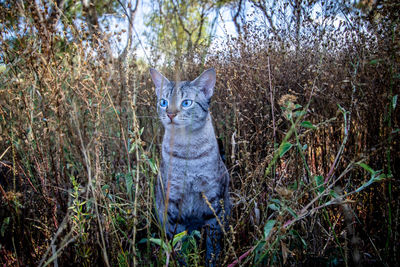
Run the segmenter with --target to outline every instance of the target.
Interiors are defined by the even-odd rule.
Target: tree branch
[[[122,53],[120,54],[119,59],[126,59],[127,57],[128,50],[130,47],[132,43],[133,27],[134,27],[133,23],[138,9],[138,7],[140,0],[136,0],[135,3],[134,8],[131,7],[129,2],[128,6],[129,12],[129,14],[123,3],[119,0],[118,1],[118,2],[121,6],[123,9],[124,13],[128,19],[129,24],[128,29],[128,39],[125,47]]]
[[[278,41],[281,41],[281,37],[279,34],[277,29],[274,24],[273,19],[272,19],[274,14],[273,9],[270,10],[272,10],[271,14],[268,13],[267,8],[265,4],[265,1],[264,3],[261,1],[251,0],[252,4],[262,12],[264,16],[267,20],[269,24],[270,28],[275,35],[278,39]]]
[[[233,21],[235,25],[237,31],[240,36],[241,33],[241,27],[238,22],[238,18],[240,15],[242,7],[242,0],[239,0],[238,7],[238,8],[233,18]]]

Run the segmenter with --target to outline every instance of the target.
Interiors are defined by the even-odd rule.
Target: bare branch
[[[123,51],[120,55],[119,58],[122,59],[126,59],[127,57],[128,50],[132,43],[133,27],[134,27],[133,23],[138,9],[138,7],[140,0],[136,0],[133,9],[130,5],[130,3],[128,4],[129,14],[128,11],[120,0],[118,0],[118,2],[121,6],[123,10],[125,15],[127,18],[129,23],[128,30],[128,39],[125,47]]]
[[[234,16],[233,17],[233,21],[235,25],[237,31],[240,36],[241,33],[241,26],[239,25],[238,18],[240,15],[242,8],[242,2],[244,1],[240,0],[239,0],[238,7],[238,8]]]
[[[251,0],[251,3],[262,12],[264,16],[267,20],[269,24],[270,28],[275,35],[278,39],[280,42],[281,38],[275,25],[273,21],[274,12],[272,7],[271,10],[270,8],[271,13],[268,13],[268,12],[265,2],[261,1]]]

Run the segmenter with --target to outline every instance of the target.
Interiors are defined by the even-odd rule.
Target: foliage
[[[214,6],[213,1],[190,1],[173,0],[169,1],[153,1],[153,10],[147,20],[147,26],[152,30],[148,35],[149,39],[152,40],[151,35],[156,35],[152,44],[153,49],[152,53],[165,56],[166,63],[175,63],[177,69],[182,66],[182,61],[193,61],[195,55],[203,55],[210,44],[211,38],[211,34],[215,25],[215,21],[218,17],[215,15],[214,21],[210,20]]]
[[[166,242],[161,238],[154,238],[144,239],[139,242],[144,242],[148,241],[157,245],[161,248],[163,256],[165,254],[165,262],[162,263],[167,266],[172,255],[176,255],[176,256],[180,262],[187,264],[190,266],[197,266],[199,263],[199,252],[197,242],[201,237],[200,232],[196,230],[189,234],[188,235],[187,231],[182,232],[175,235],[170,242]]]
[[[394,265],[400,260],[398,251],[399,185],[398,176],[400,161],[398,103],[399,88],[398,19],[391,7],[398,4],[394,1],[380,1],[381,5],[369,5],[370,1],[359,1],[356,5],[343,1],[321,11],[328,22],[318,27],[319,20],[309,19],[313,6],[322,5],[322,1],[281,1],[269,7],[270,1],[219,1],[214,5],[206,0],[193,5],[203,7],[209,16],[225,5],[242,16],[250,5],[266,24],[237,19],[241,33],[210,50],[194,49],[189,54],[188,43],[196,41],[186,33],[166,45],[165,59],[181,45],[180,57],[170,58],[175,63],[165,71],[172,76],[181,64],[182,79],[193,79],[207,66],[214,66],[218,77],[211,108],[216,133],[225,150],[225,160],[231,176],[230,191],[233,205],[229,228],[224,233],[225,246],[219,262],[222,266],[335,265]],[[60,19],[62,25],[45,37],[39,27],[52,28],[48,23],[38,23],[38,12],[24,3],[23,11],[12,8],[12,1],[0,1],[1,25],[7,30],[0,32],[0,263],[4,265],[45,265],[122,266],[177,265],[183,260],[194,266],[204,265],[204,242],[201,233],[182,233],[169,241],[157,221],[154,209],[154,183],[157,178],[162,132],[156,113],[154,89],[148,73],[149,62],[161,62],[158,54],[153,54],[147,63],[124,52],[116,57],[106,51],[111,41],[85,27],[77,30],[77,18],[86,18],[78,2],[65,1]],[[163,11],[153,27],[162,27],[161,20],[179,21],[180,14],[194,35],[201,33],[200,43],[209,41],[212,21],[205,22],[201,31],[194,24],[202,13],[176,1],[164,1]],[[115,12],[119,2],[98,1],[96,7],[97,21],[102,28],[102,12]],[[47,19],[57,1],[33,1],[50,7],[39,9]],[[345,17],[338,28],[331,26],[339,16]],[[287,12],[281,15],[276,8],[286,5]],[[123,2],[128,15],[134,6]],[[273,27],[267,21],[274,10]],[[164,32],[156,38],[170,38]],[[177,9],[165,8],[174,4]],[[180,26],[172,31],[180,32]]]

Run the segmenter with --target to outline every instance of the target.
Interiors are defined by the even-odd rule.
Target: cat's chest
[[[219,156],[218,148],[215,140],[197,140],[193,141],[188,144],[179,142],[178,139],[175,143],[167,142],[163,142],[162,149],[162,154],[163,168],[168,169],[168,172],[179,176],[183,175],[185,176],[193,174],[211,176],[215,169]]]
[[[195,195],[199,193],[205,192],[209,192],[218,187],[218,181],[217,177],[213,176],[208,176],[205,174],[190,173],[183,176],[171,176],[167,183],[171,184],[170,185],[171,193],[182,195]]]
[[[217,150],[213,146],[205,145],[203,147],[194,151],[191,149],[187,149],[184,153],[168,148],[163,150],[162,177],[166,186],[169,184],[171,195],[179,195],[184,196],[187,198],[195,198],[203,192],[207,192],[210,193],[219,188],[220,178],[221,177],[220,158]]]
[[[221,185],[219,179],[214,176],[208,176],[192,174],[193,175],[188,175],[182,179],[174,179],[174,177],[169,181],[170,189],[170,200],[175,203],[179,203],[178,204],[177,208],[182,211],[183,216],[192,216],[205,209],[208,210],[206,207],[205,197],[209,200],[215,199],[219,194]]]
[[[214,134],[206,131],[202,134],[185,136],[173,135],[175,136],[164,136],[162,147],[162,158],[161,173],[165,186],[170,188],[170,195],[175,197],[184,196],[190,202],[199,196],[203,192],[212,193],[220,187],[222,172],[221,161],[217,143]]]

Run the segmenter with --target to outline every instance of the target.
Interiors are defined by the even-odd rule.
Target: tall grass
[[[225,53],[209,55],[206,65],[217,69],[217,82],[211,108],[218,139],[222,141],[231,178],[230,189],[233,207],[229,230],[225,234],[225,248],[220,259],[220,265],[321,265],[394,264],[399,256],[396,246],[398,242],[398,183],[396,179],[399,157],[397,105],[398,85],[398,57],[361,38],[348,39],[346,46],[317,49],[310,45],[293,50],[276,41],[260,35],[249,27],[241,38],[230,40],[225,46]],[[88,47],[89,43],[83,36],[71,44],[54,34],[50,49],[43,49],[41,39],[33,32],[13,42],[2,38],[0,98],[1,131],[0,148],[1,162],[0,263],[8,265],[68,265],[72,263],[87,266],[99,265],[114,266],[178,264],[175,256],[181,249],[190,265],[203,265],[203,241],[194,236],[179,235],[169,244],[155,218],[153,186],[158,170],[162,129],[156,116],[154,91],[148,72],[148,66],[132,58],[126,61],[104,57],[101,46]],[[191,62],[185,62],[181,75],[185,80],[195,78],[205,66]],[[175,75],[170,67],[164,72]]]

